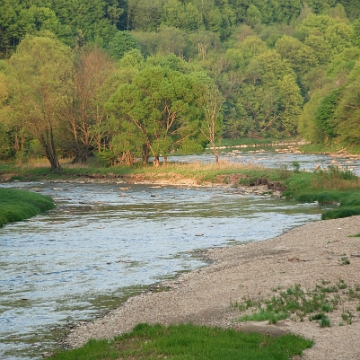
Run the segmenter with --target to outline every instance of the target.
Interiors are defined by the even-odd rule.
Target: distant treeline
[[[0,159],[46,156],[54,170],[59,169],[58,156],[65,156],[84,163],[92,153],[109,163],[121,161],[131,164],[134,156],[142,157],[145,163],[150,156],[166,156],[174,151],[183,152],[199,151],[219,138],[287,138],[299,135],[314,143],[342,143],[345,147],[357,146],[360,136],[360,25],[358,0],[194,0],[129,0],[125,1],[77,0],[4,0],[0,6],[0,116]]]

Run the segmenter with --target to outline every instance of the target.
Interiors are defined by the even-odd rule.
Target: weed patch
[[[330,326],[330,322],[325,313],[329,313],[338,308],[340,303],[344,304],[345,301],[360,300],[360,286],[348,287],[344,280],[340,279],[335,285],[331,285],[327,282],[323,280],[322,285],[318,285],[312,290],[303,290],[299,284],[289,288],[285,291],[281,291],[269,299],[252,300],[246,299],[242,302],[236,302],[231,304],[232,309],[249,312],[238,319],[239,322],[250,321],[262,321],[266,320],[270,323],[275,323],[280,320],[291,318],[302,321],[309,315],[309,320],[317,320],[320,326]],[[349,324],[348,318],[343,320]],[[343,313],[347,314],[344,309]]]

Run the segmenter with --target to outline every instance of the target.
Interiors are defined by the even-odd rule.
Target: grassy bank
[[[30,163],[25,166],[0,165],[0,171],[3,180],[58,180],[91,179],[101,181],[113,181],[117,179],[139,182],[143,181],[154,182],[161,180],[166,180],[175,184],[182,179],[190,179],[200,185],[205,182],[210,182],[220,184],[228,184],[234,186],[243,185],[252,186],[262,184],[268,185],[269,189],[268,193],[274,190],[282,190],[282,196],[290,201],[309,202],[317,202],[322,205],[327,205],[329,209],[322,214],[323,219],[339,218],[360,214],[360,179],[347,170],[343,170],[335,166],[310,172],[301,171],[301,164],[294,162],[289,168],[267,169],[257,166],[222,162],[218,164],[210,164],[194,163],[188,164],[170,163],[166,166],[154,167],[149,165],[144,167],[138,165],[131,167],[120,166],[102,167],[97,164],[78,166],[72,165],[68,162],[63,161],[63,167],[62,174],[52,174],[46,163]]]
[[[53,360],[75,360],[80,359],[84,360],[137,359],[179,359],[188,360],[192,359],[205,360],[233,360],[237,359],[258,360],[283,360],[288,359],[295,355],[300,355],[302,351],[312,346],[313,342],[294,335],[286,335],[279,337],[273,337],[259,333],[246,334],[232,330],[191,325],[175,325],[167,327],[159,325],[138,324],[131,333],[120,336],[111,341],[105,340],[90,340],[83,348],[62,352],[49,358]]]
[[[0,188],[0,227],[8,223],[23,220],[55,207],[53,200],[50,197],[35,193],[20,190]]]

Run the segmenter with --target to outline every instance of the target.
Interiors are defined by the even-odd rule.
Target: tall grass
[[[230,329],[225,329],[187,324],[169,326],[140,324],[135,327],[131,333],[120,336],[111,341],[103,340],[90,340],[83,348],[63,352],[49,358],[53,360],[73,360],[124,359],[133,360],[147,359],[218,360],[286,360],[295,355],[301,355],[302,351],[312,346],[313,342],[295,335],[284,335],[280,337],[272,337],[267,335],[256,333],[247,334]]]
[[[10,222],[18,221],[23,220],[40,213],[51,209],[55,207],[53,200],[50,197],[35,193],[14,189],[8,189],[0,188],[0,227]]]

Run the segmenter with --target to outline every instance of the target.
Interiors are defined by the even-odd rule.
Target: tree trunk
[[[50,164],[52,173],[57,173],[61,172],[62,169],[57,156],[56,150],[53,133],[52,128],[47,133],[43,134],[39,140],[45,152],[45,155],[48,160]]]
[[[149,160],[149,148],[148,144],[143,144],[142,155],[142,161],[143,165],[147,165]]]
[[[159,167],[160,163],[159,156],[155,156],[154,161],[153,163],[154,167]]]

